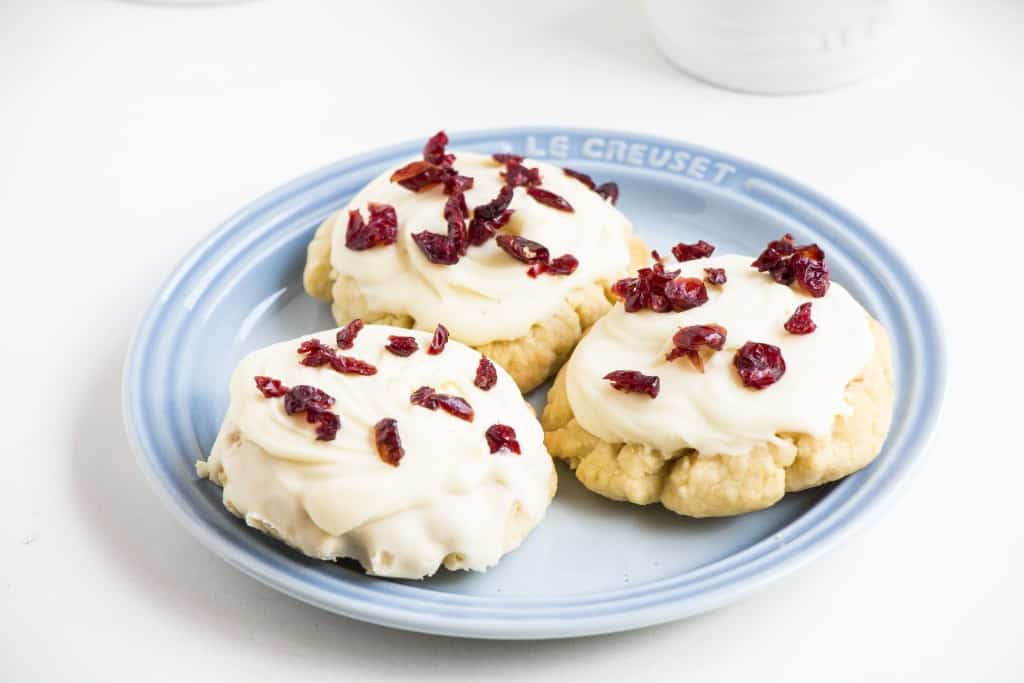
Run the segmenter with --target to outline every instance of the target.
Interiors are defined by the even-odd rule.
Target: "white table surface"
[[[1024,678],[1020,641],[1024,633],[1021,415],[1022,305],[1024,161],[1024,5],[1013,2],[938,3],[932,34],[917,62],[855,87],[811,97],[761,98],[714,89],[678,73],[654,52],[638,8],[627,2],[292,2],[267,0],[222,7],[183,9],[94,1],[0,1],[0,205],[3,302],[3,465],[0,501],[0,681],[446,680],[508,680],[839,681],[1009,681]],[[939,301],[952,356],[944,416],[927,458],[905,490],[872,525],[826,556],[733,606],[685,621],[619,635],[552,642],[477,642],[396,632],[337,617],[278,594],[232,569],[192,540],[151,495],[129,452],[120,416],[120,371],[131,329],[158,286],[185,251],[235,209],[285,180],[344,156],[435,131],[546,123],[629,129],[684,139],[762,162],[822,190],[879,229],[912,261]]]

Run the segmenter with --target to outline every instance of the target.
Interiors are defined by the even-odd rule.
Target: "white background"
[[[937,3],[931,39],[917,61],[862,85],[811,97],[761,98],[713,89],[674,70],[654,52],[638,6],[627,2],[255,2],[223,7],[181,9],[95,1],[0,1],[0,254],[3,438],[0,483],[0,681],[222,680],[504,680],[843,681],[1007,681],[1024,679],[1024,561],[1021,503],[1024,459],[1020,441],[1024,211],[1024,5],[1013,2]],[[684,139],[764,163],[821,190],[864,218],[910,259],[936,297],[949,339],[951,375],[942,421],[925,462],[900,496],[872,525],[820,560],[725,609],[686,621],[614,636],[532,643],[475,642],[395,632],[340,618],[294,601],[239,574],[194,542],[150,494],[129,452],[120,417],[119,374],[131,329],[158,286],[187,249],[237,208],[283,181],[344,156],[436,131],[525,124],[558,124],[618,128]]]

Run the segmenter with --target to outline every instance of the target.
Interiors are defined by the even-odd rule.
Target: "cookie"
[[[324,560],[355,559],[371,575],[415,579],[434,574],[440,567],[484,571],[517,546],[541,520],[555,492],[556,478],[539,423],[506,371],[483,360],[480,353],[444,336],[386,326],[357,324],[269,346],[245,356],[231,378],[229,408],[208,460],[197,463],[198,474],[223,487],[223,505],[251,525],[311,557]]]
[[[455,340],[471,345],[504,367],[524,392],[535,388],[559,368],[585,331],[613,305],[609,286],[646,258],[647,248],[632,233],[631,223],[612,205],[617,193],[593,184],[589,178],[540,161],[505,155],[490,156],[467,152],[446,153],[443,134],[429,140],[422,159],[385,171],[361,190],[345,208],[324,220],[309,246],[303,282],[309,294],[332,303],[332,313],[340,325],[354,319],[430,331],[442,320]]]
[[[748,256],[725,256],[685,261],[663,278],[680,292],[692,287],[696,295],[661,313],[642,303],[644,292],[634,279],[616,289],[628,297],[594,326],[555,379],[542,418],[546,444],[553,455],[566,461],[586,488],[610,498],[643,505],[658,503],[679,514],[697,517],[733,515],[769,507],[787,493],[834,481],[865,467],[879,452],[890,425],[894,399],[890,347],[885,331],[840,285],[809,273],[805,287],[782,264],[760,273]]]

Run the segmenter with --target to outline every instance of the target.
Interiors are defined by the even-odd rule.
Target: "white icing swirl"
[[[230,409],[207,463],[200,463],[199,472],[224,485],[224,505],[244,516],[251,525],[267,530],[309,555],[320,558],[355,557],[373,574],[414,579],[434,572],[443,561],[455,566],[481,570],[493,564],[541,520],[551,497],[554,473],[540,426],[509,375],[497,366],[498,383],[487,392],[472,384],[481,354],[452,340],[440,355],[427,355],[430,334],[370,324],[359,333],[352,349],[338,352],[373,363],[379,372],[371,376],[339,374],[328,367],[314,368],[301,365],[297,347],[308,336],[255,351],[244,358],[232,376]],[[264,398],[253,382],[257,374],[278,378],[287,386],[307,384],[321,389],[337,399],[333,409],[340,416],[341,428],[334,441],[316,441],[314,428],[300,415],[287,415],[282,398]],[[476,413],[469,423],[440,410],[432,411],[410,403],[410,394],[422,385],[467,399]],[[405,455],[397,468],[381,461],[374,442],[374,425],[384,417],[396,419]],[[484,433],[495,422],[514,427],[523,454],[490,453]],[[409,357],[398,357],[385,350],[388,335],[416,336],[421,349]],[[309,335],[334,348],[336,330]]]
[[[811,298],[794,288],[777,284],[751,267],[752,257],[728,255],[678,264],[683,276],[704,278],[703,268],[724,267],[729,281],[721,287],[708,285],[709,301],[701,307],[678,313],[626,312],[620,303],[597,323],[577,347],[567,366],[566,388],[571,407],[580,426],[607,442],[647,444],[667,454],[691,447],[703,454],[745,455],[758,445],[773,443],[783,450],[792,450],[792,444],[776,436],[785,433],[805,433],[820,437],[830,434],[835,416],[850,413],[844,397],[847,384],[863,369],[875,349],[866,312],[840,284],[832,283],[825,298]],[[743,387],[733,363],[736,350],[748,341],[764,342],[780,347],[787,369],[779,381],[761,391]],[[671,337],[682,326],[716,323],[727,328],[726,348],[710,356],[701,375],[684,357],[668,362],[664,357],[672,347]],[[603,376],[612,370],[635,370],[660,377],[661,389],[657,399],[615,391]],[[799,304],[810,301],[817,330],[809,335],[792,335],[783,328]]]
[[[472,246],[456,266],[431,264],[413,240],[411,234],[426,230],[445,234],[447,228],[442,209],[447,198],[439,185],[416,194],[389,180],[392,168],[368,184],[345,209],[334,215],[331,265],[335,272],[354,278],[370,310],[411,315],[418,329],[431,330],[442,321],[456,339],[477,346],[494,341],[525,337],[531,326],[552,316],[571,290],[591,282],[612,283],[628,270],[628,237],[632,230],[629,221],[606,200],[555,166],[528,159],[523,165],[539,168],[543,181],[542,188],[560,195],[572,205],[574,212],[563,212],[540,203],[527,195],[525,187],[516,188],[510,206],[515,213],[501,232],[520,235],[547,246],[553,258],[569,252],[577,257],[580,263],[573,275],[526,277],[527,266],[502,251],[493,239],[479,247]],[[366,218],[370,202],[393,205],[400,225],[397,243],[362,251],[345,248],[345,235],[350,209],[360,209]],[[499,174],[506,168],[484,155],[460,152],[453,165],[461,174],[473,177],[474,187],[465,193],[470,210],[495,198],[504,183]]]

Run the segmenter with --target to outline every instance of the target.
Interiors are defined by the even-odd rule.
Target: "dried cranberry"
[[[357,359],[345,356],[338,356],[334,349],[324,345],[317,339],[313,338],[303,342],[297,350],[301,354],[306,354],[300,362],[305,366],[318,367],[328,364],[337,372],[345,374],[372,375],[378,371],[373,365]]]
[[[779,348],[770,344],[747,341],[735,354],[734,363],[744,386],[760,390],[775,383],[782,377],[786,370],[786,365]]]
[[[444,181],[450,173],[444,168],[424,160],[417,160],[409,163],[393,172],[390,178],[391,182],[397,183],[414,192],[419,192]]]
[[[791,265],[794,279],[803,290],[812,296],[821,298],[826,294],[830,284],[830,271],[823,258],[816,259],[809,255],[803,250],[799,250],[788,260]],[[816,249],[816,245],[810,245]]]
[[[334,440],[340,428],[340,419],[338,415],[332,412],[328,411],[312,409],[307,409],[306,414],[306,418],[307,422],[317,425],[316,432],[317,436],[317,440],[326,441]]]
[[[492,159],[497,162],[503,164],[518,164],[525,160],[523,156],[510,153],[492,153]]]
[[[269,398],[274,398],[283,396],[288,392],[288,387],[282,384],[281,380],[265,376],[255,376],[254,379],[257,387],[264,397]]]
[[[455,172],[444,175],[443,182],[444,193],[449,195],[462,193],[472,188],[474,184],[474,178],[461,175]]]
[[[650,252],[650,255],[653,261],[658,262],[663,262],[663,258],[661,254],[655,249]]]
[[[459,245],[448,236],[428,231],[423,231],[412,235],[414,241],[430,262],[441,265],[453,265],[459,261]]]
[[[640,269],[635,278],[625,278],[618,281],[611,288],[612,292],[624,300],[624,307],[627,312],[635,312],[645,309],[649,309],[658,312],[669,312],[673,310],[671,303],[665,295],[665,288],[671,281],[679,275],[680,271],[666,271],[663,264],[657,262],[650,267]]]
[[[539,263],[547,263],[550,258],[549,250],[539,243],[520,236],[504,234],[497,236],[496,240],[499,247],[514,258],[524,263],[530,264]]]
[[[563,212],[575,212],[570,203],[560,196],[547,190],[537,187],[528,187],[527,194],[538,202],[542,204]]]
[[[428,386],[422,386],[410,395],[410,403],[432,410],[440,408],[451,415],[466,421],[473,422],[474,412],[468,401],[460,397],[438,393]]]
[[[490,390],[496,383],[498,378],[495,366],[487,357],[481,356],[475,375],[474,381],[474,385],[483,390]]]
[[[438,355],[443,351],[449,339],[449,333],[446,327],[442,324],[438,324],[435,330],[430,344],[427,350],[428,355]]]
[[[417,351],[419,347],[414,337],[410,336],[406,336],[388,335],[389,342],[384,348],[396,356],[408,357]]]
[[[496,234],[497,230],[507,224],[513,212],[508,207],[513,197],[513,190],[510,186],[504,185],[495,198],[486,204],[475,207],[468,229],[468,238],[471,245],[480,246]]]
[[[455,159],[454,155],[444,153],[445,149],[449,141],[448,137],[444,131],[440,131],[427,140],[423,149],[423,159],[428,162],[437,165],[451,165]]]
[[[485,433],[485,437],[489,447],[490,453],[494,454],[504,449],[516,454],[521,454],[521,449],[517,440],[516,431],[511,427],[500,423],[490,426]]]
[[[706,287],[701,280],[694,278],[675,278],[666,284],[664,288],[664,295],[674,311],[685,311],[702,305],[707,302],[708,298]]]
[[[811,318],[811,310],[812,304],[809,302],[798,306],[796,310],[784,325],[785,329],[792,334],[799,335],[810,334],[816,330],[816,325]]]
[[[718,285],[724,285],[727,281],[727,276],[724,268],[704,268],[705,276],[704,280],[709,284]]]
[[[389,418],[384,418],[375,424],[374,429],[375,442],[380,459],[387,464],[397,467],[405,453],[401,443],[396,420]]]
[[[336,336],[337,346],[342,349],[349,349],[353,347],[354,341],[359,332],[363,329],[364,325],[362,319],[356,318],[339,330]]]
[[[468,213],[464,196],[461,191],[452,194],[446,202],[443,212],[444,217],[447,223],[447,237],[452,243],[458,255],[465,255],[469,243],[466,222],[466,217]]]
[[[285,412],[291,415],[304,412],[310,409],[324,411],[328,410],[335,404],[335,399],[318,388],[308,385],[298,385],[288,390],[284,397]]]
[[[619,197],[619,188],[616,182],[606,182],[596,187],[595,192],[607,200],[609,200],[612,205],[616,205]]]
[[[398,224],[395,209],[391,205],[370,203],[368,208],[370,216],[369,221],[365,222],[359,209],[350,211],[345,243],[347,248],[358,251],[368,249],[376,246],[393,244],[397,240]]]
[[[700,353],[702,346],[717,351],[722,349],[726,341],[726,328],[716,324],[696,325],[681,328],[672,336],[673,348],[666,356],[666,360],[671,361],[679,357],[684,356],[688,358],[697,370],[703,372],[703,359]]]
[[[787,233],[779,240],[772,241],[751,265],[761,272],[769,272],[774,280],[781,284],[790,285],[796,282],[802,290],[815,297],[821,297],[826,294],[830,284],[830,272],[825,260],[824,251],[816,244],[796,246],[792,235]]]
[[[765,249],[751,265],[752,267],[756,268],[761,272],[769,272],[779,264],[783,258],[792,254],[794,250],[794,239],[791,234],[787,233],[778,240],[769,242]]]
[[[437,406],[433,406],[432,398],[436,393],[434,389],[428,386],[422,386],[413,392],[410,396],[410,403],[420,406],[426,407],[432,410]]]
[[[546,272],[550,274],[559,275],[570,275],[577,269],[579,262],[577,258],[571,254],[565,254],[551,260],[546,267]]]
[[[517,161],[509,160],[506,164],[506,170],[500,174],[504,180],[506,185],[513,187],[532,187],[539,186],[543,180],[538,169],[525,167],[521,163],[521,158]]]
[[[591,190],[595,190],[596,185],[589,175],[567,168],[562,168],[565,175],[573,178],[579,181],[585,185]]]
[[[608,373],[603,379],[609,380],[614,389],[628,393],[645,393],[652,399],[656,398],[660,391],[660,379],[656,376],[647,375],[637,371],[621,370]]]
[[[708,257],[715,251],[715,246],[703,240],[700,240],[693,244],[686,244],[681,242],[672,247],[671,251],[679,262],[683,262]]]

